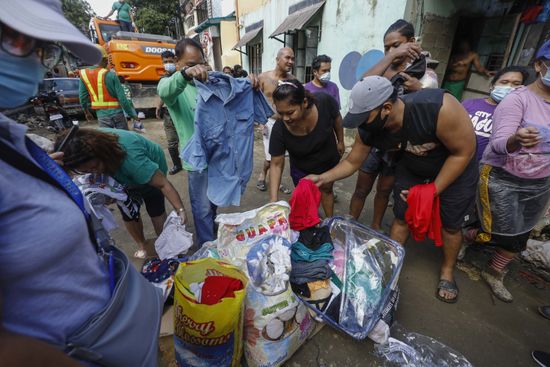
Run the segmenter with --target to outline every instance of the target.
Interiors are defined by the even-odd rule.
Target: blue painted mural
[[[353,51],[347,54],[343,59],[340,65],[339,72],[339,80],[343,88],[350,91],[358,80],[359,81],[364,73],[383,58],[384,54],[381,50],[372,49],[361,55],[358,51]]]

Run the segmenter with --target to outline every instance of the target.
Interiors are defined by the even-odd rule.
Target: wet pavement
[[[432,337],[461,353],[475,366],[500,367],[534,366],[530,354],[533,349],[550,351],[550,321],[537,314],[537,306],[550,303],[550,283],[536,276],[518,260],[514,262],[506,283],[515,299],[511,304],[503,303],[493,298],[488,288],[479,277],[478,267],[482,265],[488,256],[488,249],[474,248],[468,250],[464,263],[456,271],[456,279],[460,292],[457,304],[446,304],[435,298],[439,267],[442,256],[441,250],[429,242],[417,243],[410,240],[406,245],[407,253],[399,284],[401,293],[396,320],[406,330]],[[373,341],[357,341],[326,326],[320,332],[304,345],[298,351],[285,365],[290,367],[329,366],[384,366],[382,362],[372,355]],[[259,133],[255,145],[254,172],[243,198],[241,207],[223,208],[219,212],[244,211],[259,207],[268,202],[268,193],[256,190],[256,180],[263,163],[263,148]],[[335,184],[338,199],[335,208],[335,215],[347,214],[349,204],[355,185],[356,175]],[[161,120],[145,120],[146,136],[166,147],[166,141]],[[181,195],[189,216],[190,210],[187,186],[186,173],[182,172],[169,178]],[[137,249],[124,229],[119,228],[113,232],[119,246],[130,256]],[[368,198],[359,222],[369,224],[372,218],[372,193]],[[153,242],[155,237],[151,223],[144,214],[145,236]],[[384,218],[384,229],[389,230],[392,218],[391,207]],[[283,179],[286,185],[291,185],[287,166]],[[280,194],[280,199],[289,199],[289,195]],[[142,262],[134,261],[135,266],[140,266]],[[119,224],[121,219],[115,210]],[[172,364],[165,360],[163,364]]]

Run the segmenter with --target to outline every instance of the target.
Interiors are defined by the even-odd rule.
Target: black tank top
[[[441,89],[424,89],[420,91],[404,95],[399,97],[405,104],[403,120],[403,127],[399,132],[392,134],[386,131],[374,134],[365,130],[364,125],[358,126],[358,133],[364,144],[385,151],[400,151],[394,156],[399,165],[405,165],[410,172],[421,177],[432,180],[436,177],[448,156],[449,152],[439,140],[436,135],[437,122],[445,91]]]
[[[424,89],[415,93],[407,94],[400,97],[405,104],[402,133],[402,144],[406,144],[403,153],[400,163],[406,166],[409,171],[416,175],[430,179],[434,179],[437,175],[449,155],[449,151],[439,140],[436,135],[438,116],[443,102],[443,98],[445,91],[441,89]]]

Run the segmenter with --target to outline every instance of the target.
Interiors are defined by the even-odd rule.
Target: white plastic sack
[[[155,249],[160,259],[162,260],[175,257],[180,254],[185,254],[193,244],[192,234],[187,231],[185,224],[181,224],[181,219],[175,211],[172,211],[164,224],[163,231],[155,242]]]
[[[242,213],[221,214],[216,217],[216,222],[219,223],[218,232],[218,242],[217,246],[220,257],[229,261],[246,271],[246,266],[245,259],[252,245],[257,241],[272,235],[281,236],[287,240],[291,240],[291,232],[288,220],[290,209],[289,204],[283,201],[268,204],[259,208]]]
[[[521,253],[521,257],[525,260],[537,266],[550,270],[550,241],[544,242],[530,239],[527,243],[526,249]]]
[[[247,258],[250,281],[247,288],[245,307],[244,339],[244,353],[248,367],[273,367],[280,366],[293,355],[309,336],[316,326],[305,305],[293,294],[288,280],[290,269],[290,244],[287,240],[277,236],[270,237],[257,241],[248,254]],[[286,257],[281,267],[286,276],[286,282],[275,267],[266,271],[265,264],[271,264],[276,257]],[[275,285],[279,291],[275,293],[274,284],[267,278],[275,277],[282,281]],[[278,287],[282,282],[283,288]],[[283,246],[287,250],[280,250]],[[277,256],[273,252],[277,250]]]

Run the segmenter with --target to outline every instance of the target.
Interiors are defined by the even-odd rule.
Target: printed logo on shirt
[[[419,145],[413,145],[409,142],[407,142],[407,147],[406,145],[405,151],[413,154],[419,156],[425,156],[429,153],[428,152],[436,148],[439,144],[432,142],[427,143]]]
[[[490,137],[492,132],[492,113],[487,112],[483,111],[475,111],[474,115],[470,115],[471,120],[476,134],[483,137]]]

